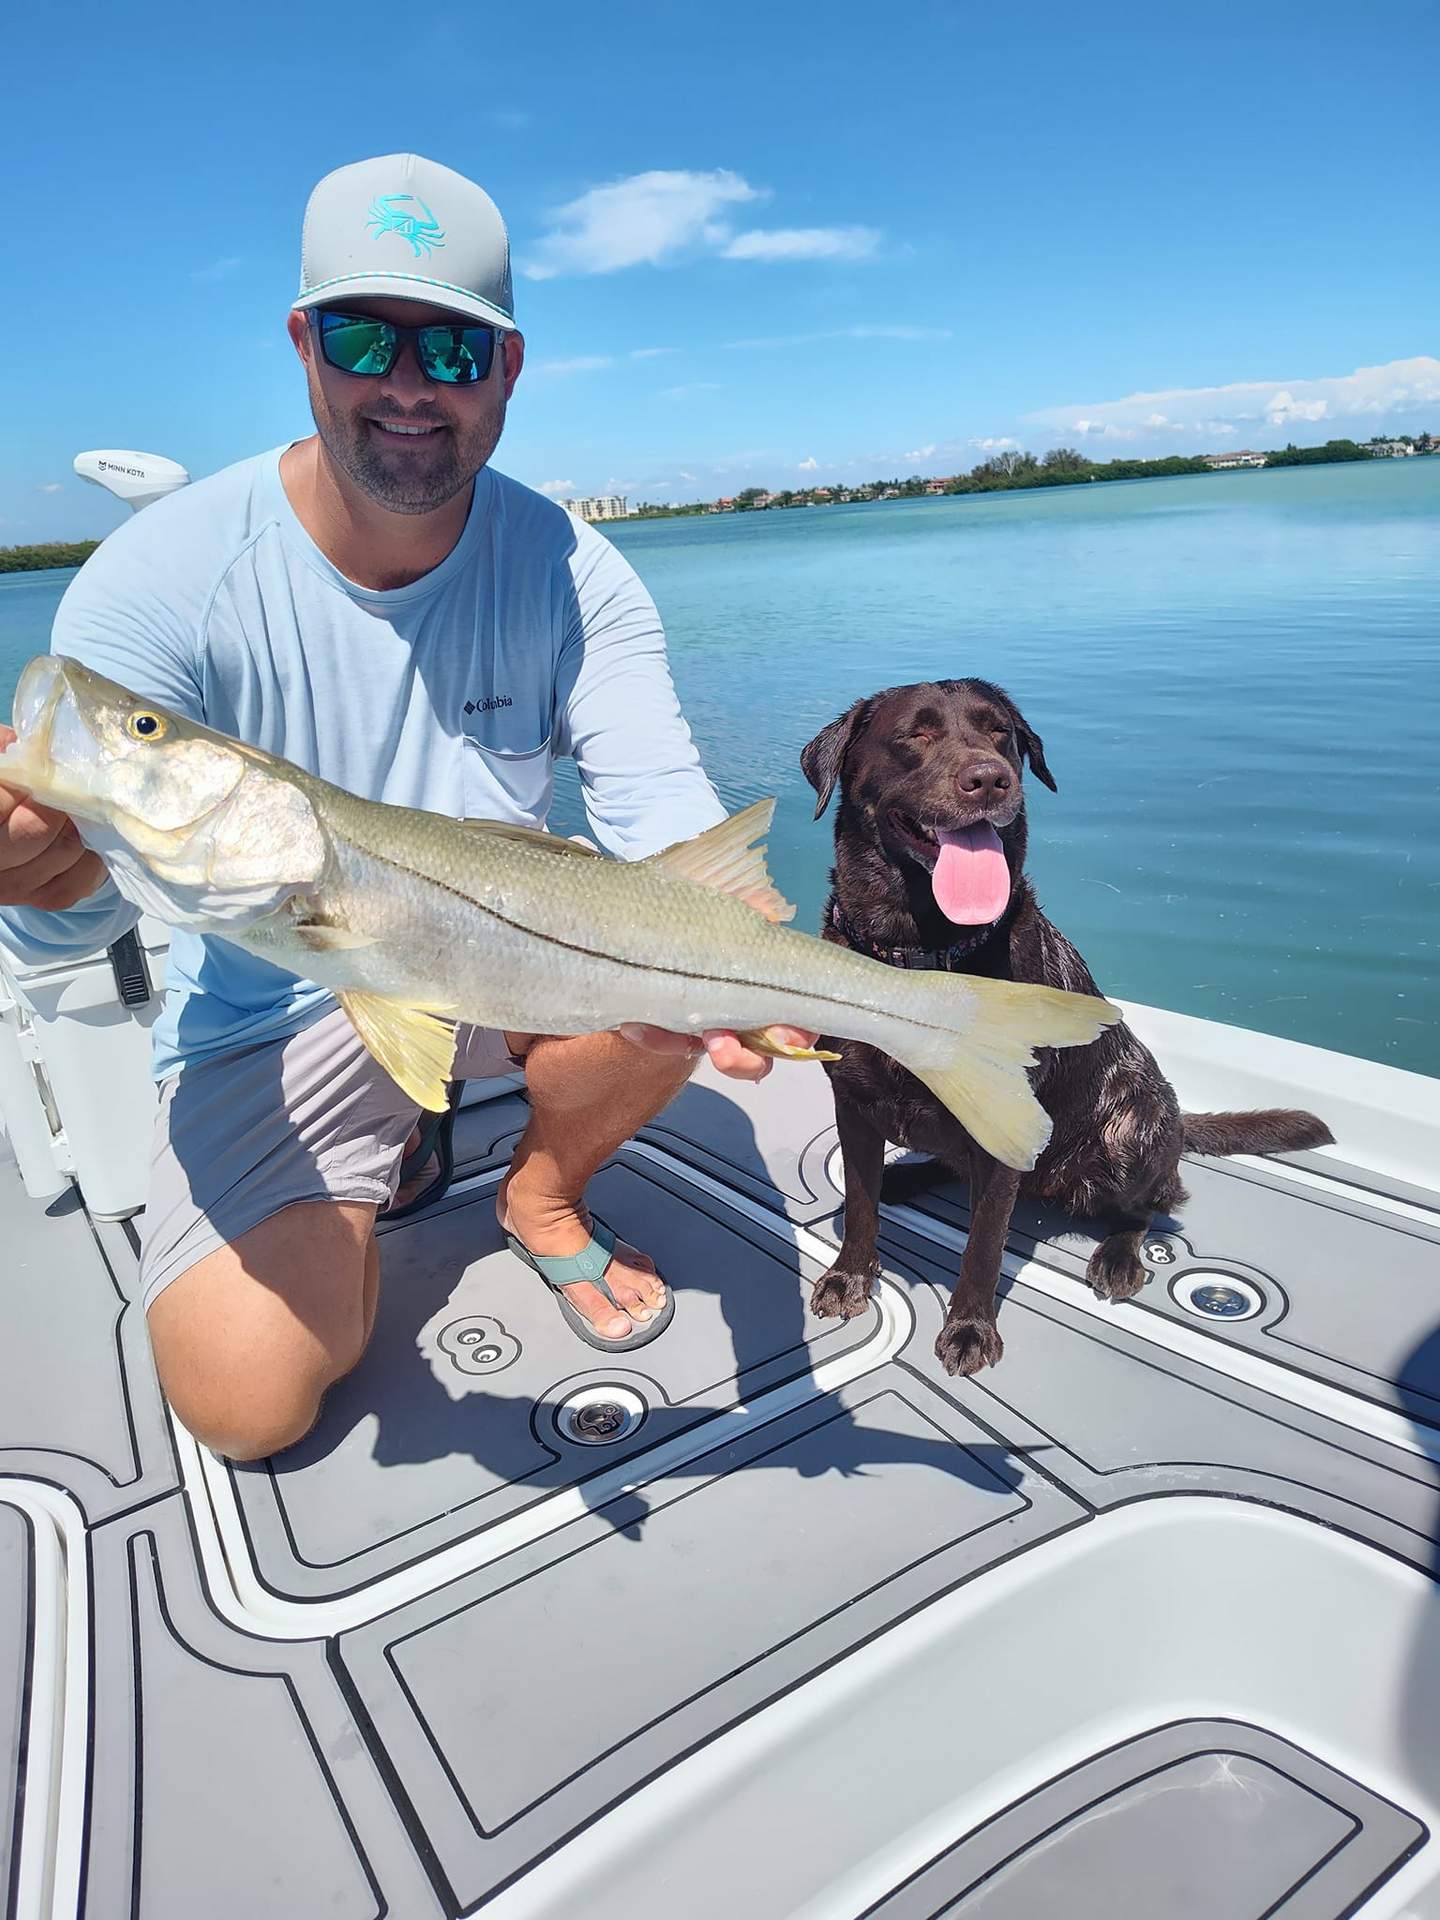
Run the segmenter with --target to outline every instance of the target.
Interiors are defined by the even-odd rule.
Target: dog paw
[[[984,1367],[996,1365],[1003,1355],[1003,1343],[993,1320],[969,1319],[946,1320],[935,1343],[935,1354],[949,1375],[971,1376]]]
[[[1129,1247],[1107,1252],[1107,1243],[1102,1243],[1092,1255],[1087,1265],[1086,1278],[1094,1294],[1100,1299],[1117,1302],[1131,1298],[1139,1292],[1150,1276]]]
[[[847,1273],[836,1266],[815,1282],[810,1301],[811,1310],[819,1317],[838,1317],[846,1319],[858,1316],[866,1311],[874,1283],[874,1275]]]

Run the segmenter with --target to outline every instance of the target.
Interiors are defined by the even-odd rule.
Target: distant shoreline
[[[688,517],[937,497],[950,497],[1124,481],[1155,480],[1234,471],[1256,472],[1305,465],[1368,463],[1380,457],[1369,446],[1341,440],[1313,448],[1289,447],[1264,454],[1263,463],[1241,468],[1216,468],[1206,456],[1171,456],[1152,461],[1087,462],[1061,448],[1037,462],[1033,456],[1000,456],[967,474],[940,481],[917,478],[875,482],[859,488],[823,488],[767,495],[763,489],[748,489],[731,501],[668,506],[644,504],[603,524],[665,518]],[[0,575],[79,568],[99,546],[98,539],[0,547]],[[1440,455],[1440,441],[1425,433],[1416,437],[1418,457]],[[1005,460],[1032,462],[1006,469]]]
[[[0,574],[79,568],[101,544],[96,539],[76,542],[57,542],[0,548]]]
[[[954,497],[996,492],[1188,476],[1219,472],[1387,460],[1397,448],[1404,448],[1404,458],[1440,454],[1440,440],[1427,432],[1365,443],[1337,439],[1316,447],[1300,447],[1199,456],[1168,456],[1152,460],[1092,461],[1074,448],[1054,448],[1041,457],[1018,451],[997,453],[962,476],[877,480],[854,488],[837,485],[775,492],[755,487],[715,501],[669,505],[643,502],[623,515],[607,516],[607,521],[699,516],[933,497]]]

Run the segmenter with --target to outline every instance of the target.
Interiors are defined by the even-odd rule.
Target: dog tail
[[[1325,1123],[1312,1113],[1302,1110],[1258,1110],[1254,1111],[1182,1115],[1185,1149],[1202,1155],[1267,1154],[1302,1150],[1335,1144],[1333,1134]]]
[[[1027,1072],[1035,1063],[1034,1048],[1083,1046],[1121,1018],[1120,1009],[1097,997],[979,976],[931,975],[936,997],[930,1008],[946,1026],[946,1051],[938,1061],[934,1057],[936,1035],[932,1025],[925,1030],[927,1060],[922,1063],[902,1043],[886,1049],[933,1092],[989,1154],[1006,1166],[1023,1171],[1033,1167],[1050,1138],[1051,1121],[1034,1094]]]

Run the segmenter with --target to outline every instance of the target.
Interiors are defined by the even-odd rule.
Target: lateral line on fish
[[[508,929],[587,959],[602,959],[612,964],[635,971],[658,974],[699,984],[739,985],[778,994],[795,993],[794,987],[778,986],[768,981],[730,981],[723,976],[697,974],[644,961],[635,961],[604,951],[575,945],[512,920],[468,895],[427,874],[418,876],[428,884],[486,915]],[[364,850],[374,860],[411,879],[418,877],[416,871],[367,846]],[[804,989],[804,997],[846,1011],[854,1011],[853,1003],[821,992]],[[914,1027],[941,1034],[951,1034],[950,1028],[906,1015],[893,1016]]]

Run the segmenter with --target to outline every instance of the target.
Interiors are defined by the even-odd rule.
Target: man
[[[155,505],[110,536],[65,594],[51,644],[153,700],[266,748],[365,796],[451,815],[544,824],[556,756],[574,754],[593,832],[611,854],[636,859],[723,818],[676,703],[656,609],[620,554],[560,508],[488,467],[525,354],[513,312],[507,231],[489,196],[451,169],[405,154],[345,166],[317,185],[304,216],[301,289],[288,328],[307,377],[316,435],[228,469]],[[155,1048],[161,1096],[142,1251],[142,1289],[158,1370],[171,1405],[197,1438],[236,1460],[263,1457],[296,1441],[312,1426],[324,1391],[358,1362],[374,1323],[378,1284],[375,1214],[392,1200],[418,1112],[370,1058],[329,996],[228,944],[177,931]],[[600,1163],[666,1104],[691,1071],[692,1043],[648,1029],[563,1038],[461,1031],[457,1077],[525,1070],[532,1115],[498,1195],[499,1219],[591,1345],[628,1350],[661,1332],[674,1306],[650,1258],[623,1241],[593,1240],[583,1190]],[[0,788],[0,938],[32,962],[93,951],[137,920],[67,820]],[[760,1078],[770,1063],[726,1033],[705,1037],[717,1067],[740,1078]]]

